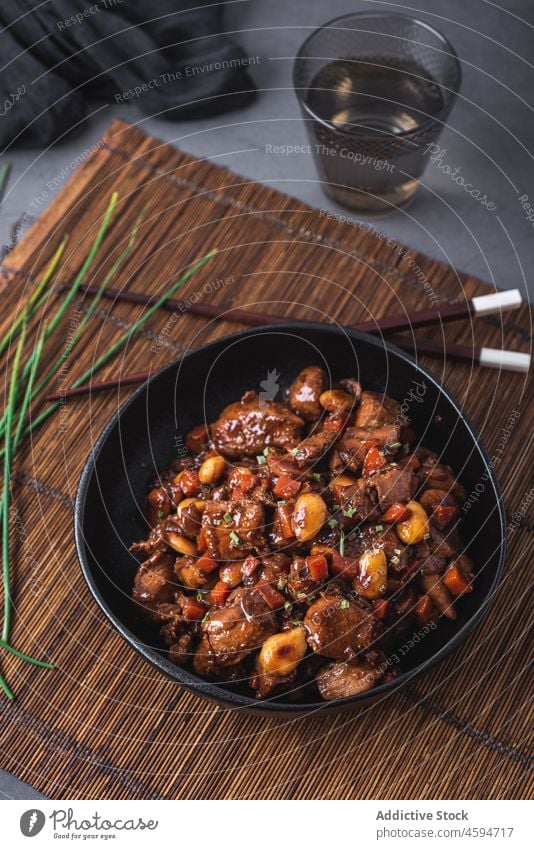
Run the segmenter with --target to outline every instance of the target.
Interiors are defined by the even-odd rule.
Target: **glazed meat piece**
[[[261,648],[263,642],[277,630],[277,622],[276,617],[259,593],[253,589],[239,588],[232,592],[225,606],[211,611],[206,622],[201,623],[202,637],[194,658],[194,668],[196,673],[210,678],[218,668],[236,665],[253,652]]]
[[[174,556],[158,551],[142,564],[137,571],[134,581],[133,594],[134,601],[149,611],[155,609],[158,604],[172,601],[174,592],[179,588],[173,572]]]
[[[349,662],[337,662],[329,664],[321,669],[316,678],[317,685],[322,698],[329,701],[356,695],[371,689],[382,676],[381,671],[368,664]]]
[[[338,435],[333,430],[322,430],[301,441],[291,452],[299,468],[305,467],[313,462],[325,457],[330,448]]]
[[[286,553],[280,552],[261,559],[261,568],[259,572],[260,578],[265,581],[275,584],[280,581],[285,579],[289,573],[291,560]]]
[[[422,575],[420,579],[423,591],[428,595],[439,612],[451,620],[457,619],[457,614],[454,608],[452,597],[440,579],[437,575]]]
[[[270,446],[282,448],[295,446],[300,439],[304,421],[282,404],[272,401],[262,401],[255,392],[247,392],[240,401],[229,405],[211,427],[212,440],[217,451],[229,458],[262,455],[265,447]]]
[[[347,468],[358,473],[362,468],[365,457],[370,446],[375,444],[379,448],[397,443],[399,436],[400,428],[396,424],[390,423],[371,429],[364,427],[348,427],[342,437],[334,444],[338,456],[335,463],[331,464],[335,471]]]
[[[412,469],[406,466],[396,466],[392,467],[386,467],[383,471],[379,471],[368,479],[368,488],[372,489],[376,492],[381,510],[384,512],[395,503],[406,503],[411,500],[416,491],[418,484],[417,479]]]
[[[263,506],[257,502],[249,499],[234,501],[210,501],[206,502],[202,518],[202,529],[209,555],[215,560],[223,560],[242,559],[247,554],[266,547],[266,542],[264,534],[265,514]]]
[[[289,392],[289,407],[303,420],[309,422],[319,420],[323,410],[319,402],[320,395],[327,389],[328,383],[327,376],[324,370],[317,366],[309,366],[302,370],[291,386]]]
[[[359,406],[356,413],[355,424],[356,427],[372,429],[396,423],[399,427],[403,422],[401,415],[401,407],[399,403],[388,396],[380,393],[369,391],[363,391],[361,395]]]
[[[430,541],[432,552],[436,555],[450,560],[458,554],[460,550],[460,541],[458,532],[456,528],[449,529],[446,531],[441,531],[431,523],[429,528],[430,534]]]
[[[451,468],[447,465],[439,463],[435,454],[426,458],[423,462],[419,472],[419,476],[423,482],[423,489],[438,489],[444,491],[446,494],[455,496],[458,502],[464,502],[466,495],[465,490],[461,484],[457,481]]]
[[[339,495],[338,499],[344,513],[349,515],[354,522],[370,521],[380,516],[380,511],[377,505],[377,500],[375,490],[369,487],[367,480],[363,478],[359,478],[352,484],[338,489]]]
[[[370,647],[378,638],[380,631],[379,624],[373,615],[372,609],[343,598],[322,597],[311,604],[303,621],[308,633],[308,644],[312,650],[327,657],[343,660],[349,660],[355,657],[360,650]]]
[[[174,664],[183,665],[189,662],[193,654],[193,639],[191,635],[187,633],[184,633],[179,636],[177,640],[169,646],[169,658]]]

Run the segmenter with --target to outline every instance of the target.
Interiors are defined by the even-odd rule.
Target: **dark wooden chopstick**
[[[460,302],[444,303],[438,306],[416,311],[400,313],[350,325],[351,329],[374,334],[422,327],[472,317],[479,314],[487,314],[517,308],[523,301],[518,290],[509,290],[489,295],[480,296]],[[207,303],[197,303],[170,298],[162,307],[167,310],[182,312],[217,319],[240,322],[252,326],[261,326],[267,324],[279,324],[288,322],[307,323],[303,320],[236,308],[225,310],[218,305]],[[105,298],[141,305],[152,305],[158,301],[158,297],[141,293],[112,289],[107,289],[104,294]],[[85,286],[80,290],[88,294],[96,294],[100,289],[96,286]]]
[[[45,396],[45,401],[55,401],[80,395],[109,389],[115,387],[125,385],[130,385],[143,382],[150,376],[150,372],[138,372],[140,373],[125,374],[115,378],[98,382],[93,382],[76,387],[71,387],[64,390],[49,394]]]
[[[406,351],[419,354],[424,353],[444,360],[451,359],[488,367],[527,373],[530,363],[530,354],[481,347],[460,345],[453,343],[448,343],[446,347],[427,339],[415,340],[402,337],[391,337],[389,341]],[[155,372],[140,372],[99,382],[90,383],[46,396],[45,400],[53,401],[110,389],[125,385],[144,382]]]

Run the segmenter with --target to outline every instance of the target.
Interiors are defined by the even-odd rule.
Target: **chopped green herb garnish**
[[[265,447],[263,451],[263,454],[266,458],[269,454],[269,447]]]
[[[345,509],[342,510],[343,514],[345,517],[352,518],[357,511],[357,508],[353,507]]]
[[[258,464],[261,465],[262,465],[266,464],[266,460],[265,456],[261,455],[257,455],[256,459]]]
[[[307,594],[303,592],[298,592],[297,595],[298,598],[307,598]]]
[[[338,523],[338,522],[336,519],[332,518],[328,520],[327,523],[330,528],[333,528],[337,527]]]
[[[375,526],[375,531],[379,532],[383,531],[383,526],[382,524],[378,524],[376,525]]]
[[[230,523],[233,521],[231,514],[227,513],[225,513],[223,517],[225,522]]]
[[[213,525],[218,526],[221,524],[221,520],[216,518],[212,520]]]
[[[396,555],[400,555],[401,553],[401,549],[397,548],[396,549],[395,547],[394,552]]]
[[[340,608],[345,609],[349,608],[350,606],[350,602],[346,599],[342,599],[340,603]]]
[[[396,443],[392,443],[389,447],[391,449],[396,449],[400,447],[401,447],[401,442],[394,442]]]
[[[281,500],[277,501],[277,507],[282,507],[286,505],[287,502],[285,500]]]
[[[201,592],[199,592],[196,597],[199,602],[203,601],[203,596]]]
[[[315,480],[319,482],[321,481],[321,474],[317,472],[312,473],[312,475]]]
[[[295,626],[299,626],[303,623],[299,620],[291,620],[291,624],[293,624]]]
[[[205,622],[208,621],[209,617],[209,613],[206,613],[202,619],[201,622]]]
[[[344,556],[345,550],[345,535],[342,529],[341,532],[339,544],[339,552],[341,556]]]
[[[395,555],[391,557],[390,561],[393,565],[397,565],[400,561],[399,557],[396,555]]]
[[[277,589],[281,591],[285,589],[286,584],[285,580],[281,578],[281,579],[278,580],[277,585]]]
[[[423,538],[425,540],[427,540],[431,538],[431,537],[430,533],[426,533]]]
[[[233,531],[229,534],[230,538],[236,545],[240,545],[241,544],[241,540],[238,534],[234,531]]]
[[[165,515],[164,511],[160,510],[158,510],[157,513],[157,519],[159,523],[165,519]]]
[[[292,608],[292,606],[291,602],[287,601],[284,604],[284,609],[288,612],[290,612]]]

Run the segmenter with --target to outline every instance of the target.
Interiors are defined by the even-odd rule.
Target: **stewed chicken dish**
[[[459,537],[459,506],[466,496],[453,471],[432,451],[420,446],[400,403],[384,394],[365,390],[350,376],[331,385],[324,369],[311,364],[297,376],[282,401],[265,400],[251,390],[224,409],[214,423],[197,425],[187,436],[187,452],[154,479],[146,500],[147,537],[130,548],[142,561],[134,578],[133,595],[136,612],[158,628],[171,661],[210,681],[234,684],[261,700],[278,696],[291,700],[334,700],[359,694],[400,674],[398,664],[390,661],[397,647],[424,626],[439,627],[441,618],[456,619],[458,599],[472,590],[473,570]]]

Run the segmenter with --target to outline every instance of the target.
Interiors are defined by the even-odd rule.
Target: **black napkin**
[[[152,0],[148,3],[137,0],[44,0],[0,0],[0,17],[0,145],[2,149],[9,143],[43,148],[80,125],[102,102],[134,102],[145,113],[167,119],[198,117],[236,108],[248,102],[255,93],[246,69],[257,61],[257,57],[249,57],[224,34],[222,26],[222,5],[208,0]]]

